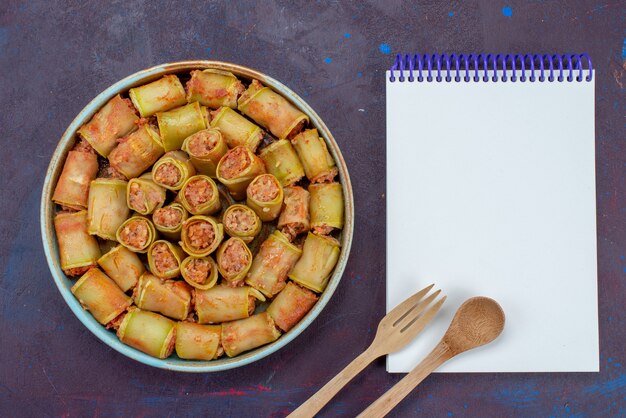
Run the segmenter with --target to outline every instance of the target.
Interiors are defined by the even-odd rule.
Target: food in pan
[[[327,284],[340,254],[339,238],[344,222],[344,198],[337,167],[324,142],[305,114],[279,94],[255,80],[245,83],[229,72],[207,69],[179,75],[169,75],[111,98],[79,131],[76,146],[68,153],[52,199],[60,208],[54,219],[61,268],[69,276],[78,279],[70,291],[102,326],[115,330],[120,341],[154,357],[166,358],[174,352],[182,359],[212,361],[224,355],[231,357],[277,340],[283,332],[288,332],[312,309]]]

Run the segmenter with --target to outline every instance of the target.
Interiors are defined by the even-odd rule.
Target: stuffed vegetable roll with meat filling
[[[315,233],[322,235],[326,235],[332,232],[333,229],[342,229],[344,220],[344,203],[341,183],[332,182],[334,183],[328,183],[310,184],[308,189],[310,194],[310,207],[311,227]]]
[[[232,197],[236,200],[242,200],[246,195],[246,189],[256,176],[266,173],[263,161],[251,151],[244,147],[239,146],[230,150],[223,156],[218,165],[216,174],[219,181],[227,187]]]
[[[166,281],[162,280],[147,271],[140,278],[137,286],[134,291],[133,296],[134,301],[138,308],[150,311],[157,312],[169,317],[180,320],[186,319],[191,311],[192,307],[192,302],[191,287],[183,281],[178,281],[170,280]]]
[[[318,298],[313,292],[290,281],[285,287],[274,299],[267,309],[267,313],[270,315],[276,324],[282,331],[287,332],[303,318],[317,302]]]
[[[216,177],[216,169],[220,160],[228,150],[228,147],[221,132],[217,129],[210,128],[196,132],[185,139],[182,146],[182,150],[188,154],[193,165],[198,173],[212,177]]]
[[[163,207],[155,210],[152,216],[153,223],[157,231],[162,235],[169,239],[175,240],[179,240],[181,235],[182,225],[188,217],[188,213],[180,203],[175,202]]]
[[[131,308],[124,317],[117,331],[118,338],[124,343],[149,355],[162,359],[169,357],[172,353],[175,345],[176,333],[175,322],[159,314],[135,308]]]
[[[216,254],[217,265],[220,273],[230,286],[238,286],[242,284],[245,277],[252,264],[252,253],[244,242],[239,238],[233,237],[222,243]]]
[[[240,238],[247,244],[254,240],[261,230],[262,226],[262,222],[261,221],[254,211],[247,206],[240,204],[235,204],[228,207],[224,212],[222,219],[224,229],[229,236]]]
[[[154,165],[152,169],[152,178],[155,183],[169,190],[179,190],[188,179],[195,174],[195,168],[190,161],[186,153],[179,151],[170,151],[161,157]]]
[[[271,88],[263,86],[258,80],[253,80],[246,91],[241,95],[238,101],[238,109],[243,113],[268,130],[279,139],[290,138],[296,135],[305,127],[309,120],[308,116],[301,111],[279,94],[275,93]]]
[[[193,215],[210,215],[220,210],[221,206],[218,189],[216,184],[210,177],[203,175],[197,175],[190,178],[185,182],[178,195],[178,198],[186,210]]]
[[[146,217],[138,215],[135,215],[124,222],[119,228],[116,234],[117,241],[129,250],[138,253],[146,253],[150,245],[156,240],[157,236],[156,230],[154,224]]]
[[[91,181],[95,179],[98,171],[98,160],[96,155],[92,152],[73,151],[69,151],[60,176],[55,188],[52,199],[55,203],[67,208],[78,210],[86,209],[88,205],[89,190]]]
[[[320,293],[325,289],[332,271],[336,264],[340,253],[340,245],[338,241],[331,237],[318,235],[309,232],[303,246],[302,256],[298,261],[289,274],[289,278],[297,283],[314,291]]]
[[[203,324],[218,323],[245,318],[253,314],[257,300],[263,302],[265,301],[264,296],[255,289],[248,286],[238,287],[231,287],[221,284],[206,290],[195,289],[195,308],[199,323]]]
[[[184,251],[191,256],[204,257],[216,250],[223,238],[223,225],[218,223],[212,218],[207,216],[197,215],[189,218],[183,223],[181,234],[181,245]]]
[[[149,248],[147,253],[149,266],[152,273],[156,276],[163,279],[169,279],[177,277],[180,275],[180,264],[185,256],[182,249],[177,245],[165,240],[157,240],[152,243]]]
[[[78,300],[85,310],[89,311],[100,324],[107,325],[126,310],[132,303],[132,299],[125,294],[117,285],[113,280],[97,268],[93,268],[88,271],[72,286],[71,291]]]
[[[117,147],[112,150],[108,157],[110,166],[118,172],[122,174],[128,179],[137,177],[153,165],[164,152],[163,147],[158,133],[150,124],[143,124],[138,129],[127,136],[121,139]]]
[[[117,231],[121,224],[127,219],[130,214],[126,201],[127,182],[122,180],[100,178],[91,182],[89,191],[88,220],[88,232],[101,238],[109,240],[115,240]]]
[[[323,138],[319,137],[317,129],[311,129],[302,132],[296,136],[291,141],[296,151],[303,166],[307,178],[313,183],[332,181],[338,172],[335,162],[328,150],[326,143]]]
[[[292,241],[297,235],[310,229],[310,214],[309,210],[310,196],[309,192],[301,187],[297,186],[289,186],[284,188],[284,206],[277,223],[277,227]]]
[[[128,207],[133,210],[142,215],[152,214],[155,210],[162,207],[165,201],[166,195],[166,190],[153,181],[151,173],[146,173],[140,177],[132,179],[128,182],[126,199]]]
[[[278,179],[282,186],[287,186],[296,183],[305,176],[304,170],[299,158],[290,141],[282,139],[272,143],[261,150],[259,154],[260,158],[264,161],[267,171]]]
[[[137,283],[140,276],[145,272],[145,268],[142,262],[139,258],[136,253],[131,251],[122,245],[118,245],[98,259],[98,264],[111,279],[119,286],[121,290],[125,292],[134,287]]]
[[[207,109],[195,102],[178,108],[164,112],[160,112],[156,115],[163,147],[167,151],[179,150],[182,146],[184,140],[189,136],[208,127],[209,121],[209,113]]]
[[[129,95],[134,105],[142,117],[146,118],[160,112],[166,111],[185,104],[186,100],[184,87],[176,75],[165,75],[160,79],[155,81],[129,90]]]
[[[239,320],[222,324],[222,344],[225,352],[229,357],[233,357],[241,353],[275,341],[280,337],[281,333],[276,327],[274,322],[267,312],[263,312],[244,319]]]
[[[214,108],[225,106],[236,109],[238,96],[245,90],[245,87],[239,79],[233,74],[229,72],[215,69],[207,69],[202,71],[198,70],[191,71],[191,79],[186,83],[187,91],[187,101],[190,102],[198,101],[202,105]]]
[[[262,129],[229,107],[222,107],[211,113],[212,119],[210,123],[210,127],[219,129],[223,136],[229,148],[234,148],[242,145],[254,153],[263,139],[264,133]]]
[[[246,190],[247,197],[246,204],[253,209],[262,221],[267,222],[272,221],[279,216],[283,203],[283,189],[279,181],[272,174],[264,174],[256,177],[248,186]]]
[[[223,349],[220,343],[221,339],[221,325],[204,325],[188,322],[178,322],[176,325],[176,340],[175,347],[177,355],[182,359],[203,360],[213,360],[219,358],[223,353]]]
[[[79,128],[77,132],[81,138],[85,139],[99,154],[106,158],[109,154],[117,145],[117,140],[126,135],[135,129],[138,118],[136,111],[129,99],[124,99],[118,94],[106,103],[92,118],[89,122]]]
[[[216,263],[210,256],[204,257],[197,257],[189,256],[183,260],[180,267],[183,278],[188,284],[195,288],[203,290],[210,289],[217,283],[218,277],[218,268]]]
[[[91,268],[97,266],[97,260],[101,257],[101,252],[96,238],[87,232],[87,211],[72,212],[62,212],[57,214],[54,219],[54,225],[57,238],[61,268],[67,276],[77,276],[81,275]]]
[[[272,297],[282,290],[285,286],[288,275],[302,254],[302,250],[292,244],[284,234],[276,229],[261,245],[259,251],[254,258],[252,265],[247,276],[246,283],[260,291],[267,297]]]

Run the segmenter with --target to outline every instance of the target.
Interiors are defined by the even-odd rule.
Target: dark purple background
[[[134,1],[92,2],[36,0],[22,3],[4,0],[0,5],[0,123],[1,141],[0,294],[0,416],[181,416],[204,415],[228,417],[283,416],[307,398],[367,346],[385,305],[385,231],[384,180],[385,109],[384,74],[397,52],[436,52],[589,53],[596,69],[596,128],[601,372],[584,374],[477,374],[433,375],[393,412],[393,416],[624,416],[626,412],[626,340],[625,157],[624,63],[626,51],[624,1],[550,2],[464,1],[450,6],[431,1],[418,6],[392,1],[347,4],[308,2],[227,3]],[[327,123],[342,149],[352,177],[357,215],[352,253],[341,284],[328,307],[304,333],[283,350],[245,368],[214,374],[193,375],[157,370],[125,358],[96,339],[66,307],[50,276],[43,254],[38,219],[40,193],[45,169],[61,134],[80,109],[107,86],[136,71],[160,63],[187,59],[211,59],[229,61],[253,67],[282,81],[307,100]],[[400,378],[386,373],[381,359],[366,370],[324,410],[323,416],[356,415]]]

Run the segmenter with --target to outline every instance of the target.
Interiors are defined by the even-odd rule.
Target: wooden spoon
[[[473,297],[464,302],[457,311],[447,331],[437,346],[430,352],[426,358],[401,380],[357,417],[383,417],[387,414],[409,393],[431,373],[441,365],[458,354],[489,343],[497,338],[503,330],[505,319],[504,313],[499,304],[492,299],[485,297]]]

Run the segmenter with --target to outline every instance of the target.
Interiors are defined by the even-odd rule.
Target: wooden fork
[[[317,413],[351,380],[376,358],[399,350],[408,344],[429,323],[439,310],[447,296],[442,297],[429,308],[430,303],[440,294],[441,290],[437,290],[426,298],[423,297],[434,287],[433,283],[407,299],[397,306],[380,321],[374,340],[369,347],[315,394],[287,417],[293,418],[304,417],[312,417]]]

